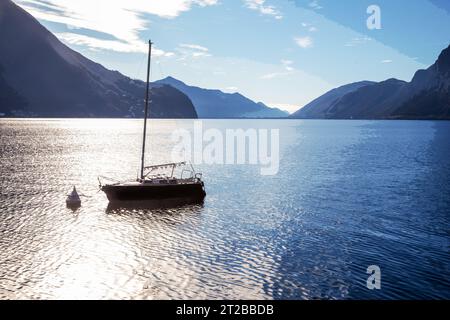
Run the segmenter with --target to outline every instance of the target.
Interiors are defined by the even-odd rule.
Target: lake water
[[[258,165],[198,165],[197,169],[203,172],[207,193],[204,204],[165,209],[125,209],[107,210],[107,198],[98,190],[97,175],[104,175],[119,179],[135,177],[138,170],[142,122],[137,120],[26,120],[2,119],[0,126],[0,299],[76,299],[80,298],[127,299],[417,299],[450,299],[450,122],[398,121],[205,120],[203,126],[223,130],[227,128],[280,128],[280,169],[276,176],[262,176]],[[157,120],[150,123],[149,162],[170,161],[171,133],[176,128],[192,128],[192,121]],[[85,195],[81,208],[74,212],[65,207],[65,198],[73,184]],[[381,290],[370,290],[366,288],[367,268],[377,264],[381,270]]]

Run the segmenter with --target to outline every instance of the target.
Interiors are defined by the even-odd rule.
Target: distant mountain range
[[[0,0],[0,113],[7,116],[70,117],[143,117],[143,101],[145,90],[145,82],[131,79],[115,71],[111,71],[79,54],[63,44],[28,13],[9,0]],[[157,85],[152,88],[150,117],[163,118],[197,118],[197,114],[191,101],[185,94],[168,85]]]
[[[178,89],[187,95],[192,101],[200,118],[283,118],[288,116],[288,113],[276,108],[270,108],[261,102],[257,103],[238,93],[225,93],[219,90],[205,89],[188,85],[172,77],[169,77],[155,82],[158,84],[166,84]]]
[[[443,50],[435,63],[426,70],[420,70],[416,72],[411,82],[407,82],[395,79],[390,79],[380,82],[374,82],[366,81],[354,83],[331,90],[294,113],[289,117],[304,119],[450,119],[450,46]]]
[[[116,71],[111,71],[79,54],[62,43],[32,16],[9,0],[0,0],[0,116],[19,117],[142,117],[145,83],[139,80],[133,80]],[[443,50],[435,64],[425,70],[418,70],[410,82],[393,79],[380,82],[364,81],[350,84],[331,90],[294,113],[289,118],[312,119],[450,119],[450,46]],[[219,90],[205,89],[188,85],[172,77],[168,77],[152,83],[150,117],[163,118],[277,118],[288,117],[287,112],[255,102],[238,93],[225,93]]]
[[[0,116],[33,117],[143,117],[143,100],[145,92],[145,82],[131,79],[116,71],[111,71],[79,54],[62,43],[33,17],[10,0],[0,0]],[[287,117],[287,113],[278,109],[270,108],[261,103],[256,103],[237,93],[227,94],[217,90],[208,90],[189,86],[178,80],[171,77],[152,83],[150,117],[167,118],[237,118]]]

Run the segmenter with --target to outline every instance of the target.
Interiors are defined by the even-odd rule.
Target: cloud
[[[270,73],[262,75],[259,79],[268,80],[275,78],[291,74],[288,72],[273,72],[275,73]]]
[[[134,52],[143,42],[139,37],[139,33],[148,29],[148,21],[143,18],[143,14],[150,14],[169,19],[177,17],[183,12],[190,10],[194,6],[204,7],[217,4],[217,0],[134,0],[123,1],[119,0],[46,0],[17,0],[18,4],[38,19],[53,22],[64,24],[75,33],[76,29],[87,29],[108,35],[113,40],[105,40],[90,36],[77,35],[79,36],[63,34],[68,40],[89,44],[91,48],[106,49],[114,48],[123,52]]]
[[[291,66],[293,63],[293,61],[289,60],[281,60],[281,62],[286,71],[292,71],[295,69]]]
[[[197,51],[198,52],[193,52],[192,55],[194,57],[208,57],[212,55],[210,54],[205,52],[201,52]]]
[[[294,73],[295,71],[296,70],[292,67],[293,61],[289,60],[281,60],[281,64],[283,69],[285,69],[283,71],[268,73],[261,76],[260,79],[264,80],[268,80],[276,78],[290,75]]]
[[[295,37],[294,40],[296,44],[302,48],[311,48],[313,45],[313,40],[311,37],[307,36],[303,37]]]
[[[180,56],[179,60],[185,60],[189,58],[210,57],[209,49],[203,46],[195,44],[188,44],[182,43],[184,44],[179,44],[177,50],[179,52]]]
[[[205,47],[199,45],[191,44],[180,44],[179,47],[191,49],[205,52],[209,51],[209,49]]]
[[[310,32],[315,32],[319,30],[316,27],[309,23],[303,22],[302,21],[301,26],[306,29]]]
[[[265,5],[266,0],[244,0],[246,7],[252,10],[259,11],[261,14],[266,15],[274,16],[274,18],[278,20],[283,18],[283,16],[279,10],[274,6],[270,5]]]
[[[382,60],[381,63],[391,63],[394,61],[387,59],[386,60]]]
[[[73,33],[67,32],[65,33],[57,33],[55,34],[58,38],[67,43],[77,45],[84,46],[92,50],[109,50],[118,52],[131,53],[148,53],[148,44],[144,43],[138,42],[133,45],[131,44],[113,40],[104,40],[84,35]],[[157,48],[153,46],[152,51],[152,55],[162,57],[170,57],[175,54],[172,52],[167,52]]]
[[[323,8],[319,3],[317,0],[313,0],[315,1],[310,2],[308,6],[315,10],[318,10]]]

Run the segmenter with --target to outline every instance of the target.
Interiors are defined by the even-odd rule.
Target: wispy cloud
[[[289,60],[288,60],[281,60],[281,62],[286,71],[292,71],[295,69],[292,67],[293,61]]]
[[[195,6],[205,7],[216,4],[219,0],[145,0],[129,0],[125,1],[117,0],[76,0],[18,0],[16,2],[37,18],[42,20],[65,24],[74,34],[59,34],[65,37],[65,40],[72,43],[76,42],[80,44],[87,45],[91,48],[104,49],[128,52],[141,51],[142,41],[139,37],[139,33],[148,28],[148,21],[143,18],[143,14],[150,14],[169,19],[174,18]],[[77,34],[76,29],[87,29],[109,35],[113,40],[100,39],[96,37]]]
[[[178,51],[180,56],[179,60],[185,60],[192,57],[195,58],[204,57],[208,57],[212,55],[209,53],[209,49],[203,46],[195,44],[188,44],[182,43],[184,44],[179,44],[177,50]]]
[[[301,26],[310,32],[315,32],[319,30],[316,27],[309,23],[303,22],[302,21]]]
[[[292,67],[293,61],[289,60],[281,60],[281,66],[283,70],[281,71],[264,74],[259,78],[263,80],[268,80],[276,78],[290,75],[294,73],[295,71],[296,70]]]
[[[381,63],[386,64],[387,63],[391,63],[394,61],[387,59],[386,60],[382,60]]]
[[[201,52],[197,51],[198,52],[193,52],[192,55],[194,57],[208,57],[212,55],[210,54],[205,52]]]
[[[275,6],[271,5],[265,5],[266,0],[244,0],[246,7],[250,9],[255,10],[259,12],[264,15],[268,15],[272,16],[276,19],[281,19],[284,17],[281,13]]]
[[[319,3],[317,0],[313,0],[315,1],[310,2],[308,6],[312,8],[313,9],[318,10],[323,8]]]
[[[146,43],[136,42],[135,44],[120,42],[122,41],[109,40],[105,40],[92,37],[74,33],[66,32],[64,33],[57,33],[55,34],[58,38],[67,43],[77,45],[84,46],[94,51],[101,50],[109,50],[119,52],[129,53],[133,52],[142,53],[148,53],[148,46]],[[174,52],[167,52],[157,48],[153,46],[152,53],[154,56],[165,57],[170,57],[174,55]]]
[[[265,74],[260,77],[263,80],[268,80],[279,77],[284,76],[289,74],[291,73],[285,72],[275,72],[271,73]]]
[[[313,40],[310,36],[306,36],[304,37],[295,37],[294,40],[297,45],[302,48],[311,48],[313,45]]]
[[[180,44],[179,47],[191,49],[199,51],[205,52],[209,51],[209,49],[203,46],[192,44]]]

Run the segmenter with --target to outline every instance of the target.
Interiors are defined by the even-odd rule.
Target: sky
[[[252,100],[293,112],[332,88],[353,82],[365,80],[381,81],[393,77],[409,81],[417,70],[429,67],[437,58],[440,52],[450,44],[450,1],[445,0],[232,0],[16,0],[14,1],[34,16],[68,46],[110,69],[117,70],[132,78],[145,79],[148,38],[154,42],[151,80],[172,76],[190,85],[232,92],[239,92]]]

